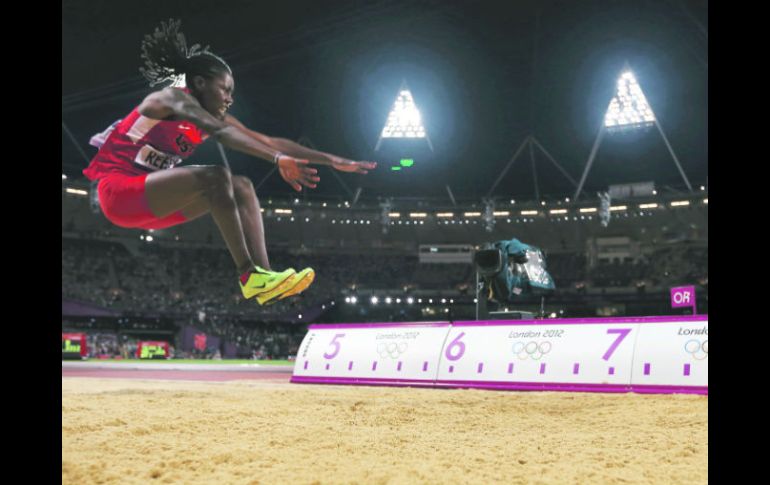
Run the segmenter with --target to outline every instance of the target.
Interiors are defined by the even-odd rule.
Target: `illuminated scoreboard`
[[[86,333],[62,333],[62,359],[83,359],[87,358],[87,350]]]
[[[136,358],[141,359],[168,359],[170,356],[168,342],[160,341],[140,341],[137,346]]]

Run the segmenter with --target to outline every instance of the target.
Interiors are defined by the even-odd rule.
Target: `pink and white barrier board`
[[[703,315],[684,317],[657,317],[494,321],[330,325],[311,325],[298,353],[292,381],[300,383],[354,384],[443,387],[472,387],[494,389],[618,392],[695,393],[708,394],[708,317]]]

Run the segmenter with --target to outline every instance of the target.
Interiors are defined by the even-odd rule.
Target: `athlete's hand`
[[[280,174],[283,179],[297,191],[301,191],[303,185],[309,188],[316,188],[320,179],[317,175],[317,170],[308,166],[308,160],[297,159],[289,156],[283,155],[279,159],[277,163]]]
[[[334,156],[331,157],[332,163],[332,167],[339,171],[353,173],[359,173],[364,174],[368,173],[368,170],[372,170],[377,167],[377,162],[357,161],[353,161],[339,157]]]

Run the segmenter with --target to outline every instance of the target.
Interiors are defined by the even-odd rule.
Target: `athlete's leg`
[[[234,176],[232,179],[237,204],[248,248],[253,260],[259,265],[264,268],[270,270],[270,266],[266,248],[263,220],[258,199],[252,182],[248,178],[241,176]]]
[[[258,199],[252,182],[244,176],[232,176],[233,186],[239,214],[249,252],[254,262],[264,269],[271,270],[266,248],[263,220]],[[208,201],[202,198],[180,210],[188,221],[202,216],[210,212]]]
[[[229,170],[219,166],[200,166],[196,167],[182,167],[154,172],[148,175],[145,182],[145,194],[149,208],[157,217],[162,218],[203,201],[208,204],[209,209],[227,245],[239,273],[243,273],[253,267],[254,263],[248,251],[234,193],[232,180]]]

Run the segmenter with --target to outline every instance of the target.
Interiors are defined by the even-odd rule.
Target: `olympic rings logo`
[[[408,346],[406,342],[398,342],[400,343],[393,342],[385,343],[383,342],[377,345],[377,351],[381,358],[385,358],[389,357],[393,359],[397,358],[407,350]]]
[[[691,355],[694,359],[699,360],[705,360],[708,356],[708,339],[702,342],[693,339],[688,341],[684,346],[684,350]]]
[[[552,349],[552,345],[550,341],[545,341],[538,344],[536,341],[531,341],[526,343],[522,342],[515,342],[512,347],[512,351],[521,361],[530,358],[534,360],[539,360]]]

